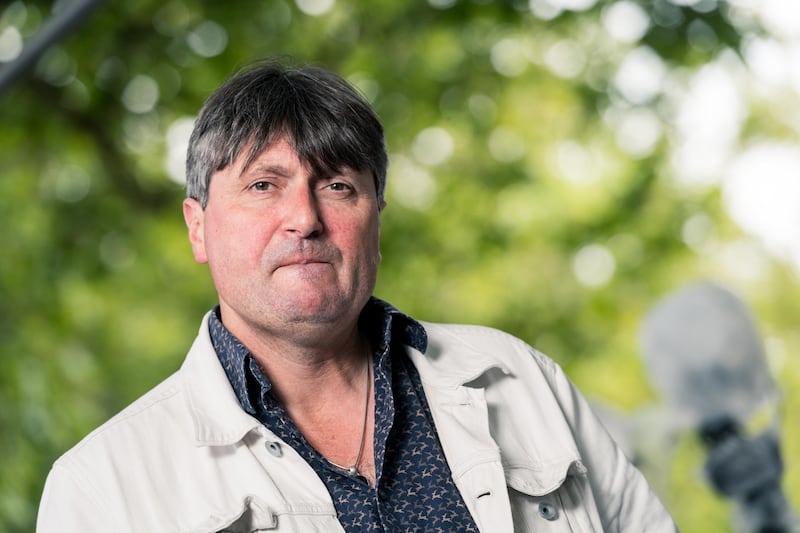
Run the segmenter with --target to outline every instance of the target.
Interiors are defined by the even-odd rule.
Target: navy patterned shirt
[[[454,482],[442,449],[418,373],[406,354],[403,345],[409,345],[424,353],[427,346],[427,336],[423,326],[385,302],[372,297],[360,315],[359,328],[371,341],[374,362],[375,422],[374,443],[377,484],[373,488],[361,477],[352,475],[332,465],[310,445],[292,422],[283,406],[270,393],[271,385],[253,356],[222,324],[218,306],[211,314],[208,327],[215,350],[244,410],[254,416],[285,442],[293,447],[312,467],[327,487],[342,525],[347,532],[417,531],[440,532],[477,532],[477,528]]]

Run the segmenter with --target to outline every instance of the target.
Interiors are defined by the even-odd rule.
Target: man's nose
[[[290,191],[288,201],[284,206],[284,227],[286,231],[297,234],[298,237],[307,238],[319,235],[323,230],[323,225],[318,202],[313,190],[311,187],[303,186],[299,186]]]

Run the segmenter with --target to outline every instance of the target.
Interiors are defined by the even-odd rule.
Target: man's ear
[[[188,230],[188,234],[194,257],[196,262],[201,263],[207,263],[208,259],[206,254],[204,238],[205,234],[204,227],[204,218],[205,212],[200,203],[196,199],[190,198],[186,198],[183,202],[183,211],[184,217]]]

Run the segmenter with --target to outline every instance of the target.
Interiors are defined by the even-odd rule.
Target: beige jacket
[[[208,332],[206,317],[181,369],[82,440],[55,463],[48,477],[39,510],[37,532],[202,533],[222,531],[343,532],[325,485],[294,450],[242,410],[213,349]],[[555,363],[512,336],[489,328],[426,323],[430,343],[426,355],[409,348],[409,356],[418,368],[442,444],[457,486],[482,532],[674,532],[677,528],[642,476],[621,453],[581,396]]]

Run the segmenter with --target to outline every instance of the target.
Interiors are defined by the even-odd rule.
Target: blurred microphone
[[[779,393],[768,371],[760,337],[744,303],[730,291],[712,283],[697,283],[671,294],[655,305],[646,317],[641,330],[641,352],[651,379],[674,415],[676,425],[694,429],[705,444],[708,454],[704,467],[709,482],[718,493],[735,501],[736,524],[747,533],[778,533],[796,531],[797,522],[781,488],[782,464],[777,413]],[[766,413],[767,422],[755,430],[749,429]]]

